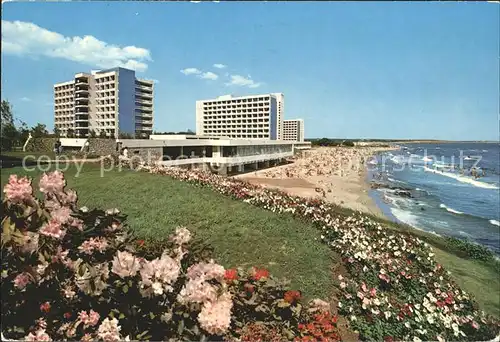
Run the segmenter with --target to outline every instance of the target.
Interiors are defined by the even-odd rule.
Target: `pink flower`
[[[172,238],[172,239],[176,244],[180,245],[187,244],[191,239],[191,234],[189,230],[184,227],[177,227],[176,230],[175,234]]]
[[[112,263],[112,267],[111,271],[116,274],[122,278],[129,277],[134,277],[138,272],[140,268],[140,264],[138,259],[130,253],[126,251],[118,251],[114,258]]]
[[[93,250],[97,250],[102,253],[104,251],[105,251],[108,246],[108,244],[107,240],[103,237],[98,237],[96,238],[91,238],[88,240],[83,242],[81,246],[78,247],[78,250],[83,253],[90,255],[95,251]]]
[[[357,294],[358,298],[363,299],[364,298],[364,294],[362,292],[358,291]]]
[[[479,324],[477,322],[473,321],[472,322],[471,324],[474,329],[479,329]]]
[[[14,286],[19,289],[22,290],[27,286],[27,284],[31,282],[31,278],[29,274],[25,272],[22,273],[18,275],[17,275],[13,281],[14,282]]]
[[[100,317],[99,313],[98,313],[91,309],[87,315],[87,312],[85,311],[81,311],[79,314],[79,318],[84,325],[87,326],[93,326],[97,325],[98,322]]]
[[[379,278],[382,280],[383,280],[388,283],[390,282],[390,278],[385,274],[379,274]]]
[[[119,341],[120,339],[120,333],[121,328],[118,324],[118,319],[114,318],[110,320],[109,318],[105,318],[102,322],[98,329],[97,334],[99,338],[106,342],[110,342]]]
[[[17,175],[10,175],[8,183],[4,187],[4,192],[7,199],[13,203],[22,203],[27,201],[31,201],[33,198],[32,194],[33,190],[31,185],[31,181],[26,177],[18,179]]]
[[[201,278],[196,278],[192,279],[189,279],[185,285],[181,290],[178,296],[178,301],[183,304],[190,303],[203,303],[207,301],[214,301],[217,297],[217,289],[212,285],[205,281]]]
[[[52,219],[53,219],[59,222],[63,225],[67,223],[70,220],[72,211],[67,207],[62,207],[52,211],[51,215]]]
[[[231,312],[233,304],[230,293],[225,293],[223,294],[214,302],[209,301],[204,303],[201,311],[198,316],[198,320],[202,328],[206,331],[211,334],[221,335],[225,333],[228,329],[230,325],[231,317]]]
[[[24,253],[32,253],[36,251],[38,249],[39,235],[38,233],[28,232],[23,236],[23,244],[21,247],[21,251]]]
[[[61,239],[65,237],[66,231],[61,227],[61,223],[55,219],[51,219],[48,223],[44,224],[40,230],[40,234],[58,239]]]
[[[361,288],[363,291],[363,292],[367,292],[368,290],[366,285],[363,281]]]
[[[46,172],[41,178],[39,184],[41,192],[46,194],[51,193],[58,193],[62,192],[65,185],[64,174],[58,170],[47,174]]]
[[[68,190],[61,196],[61,200],[64,204],[69,205],[75,204],[77,201],[78,197],[76,192],[72,190]]]
[[[180,265],[175,259],[171,258],[168,254],[164,253],[159,259],[157,258],[149,262],[144,262],[140,271],[142,288],[147,288],[142,294],[145,296],[149,296],[153,294],[160,295],[165,292],[169,292],[173,290],[172,286],[177,279],[181,270]]]
[[[370,295],[373,297],[375,297],[377,292],[375,288],[372,288],[370,291]]]
[[[187,273],[188,278],[193,279],[197,278],[202,277],[206,280],[216,279],[220,280],[224,278],[225,274],[225,270],[223,266],[216,264],[211,259],[209,263],[202,262],[195,264],[188,268]]]

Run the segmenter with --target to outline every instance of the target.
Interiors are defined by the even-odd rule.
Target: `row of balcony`
[[[227,105],[235,103],[245,103],[262,102],[266,102],[270,101],[270,97],[262,97],[258,98],[238,99],[224,100],[216,101],[204,102],[203,105],[206,106],[224,105],[225,104]]]

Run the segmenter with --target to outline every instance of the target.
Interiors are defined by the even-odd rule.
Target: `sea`
[[[471,241],[486,246],[500,256],[500,145],[496,143],[441,143],[439,144],[410,144],[398,145],[399,149],[382,153],[372,157],[368,164],[367,176],[372,183],[376,183],[378,188],[370,191],[371,196],[389,219],[406,224],[418,229],[444,236],[450,236]]]

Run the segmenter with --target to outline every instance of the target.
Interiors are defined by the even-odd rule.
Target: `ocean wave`
[[[413,227],[416,227],[418,223],[417,216],[413,214],[409,211],[407,211],[397,208],[390,208],[391,212],[397,220]]]
[[[449,212],[456,214],[460,214],[458,215],[464,214],[464,213],[457,210],[455,210],[446,206],[445,204],[440,204],[440,206],[438,207],[445,209]]]
[[[428,167],[424,167],[424,170],[430,172],[451,178],[452,178],[460,182],[469,184],[480,188],[491,189],[499,189],[499,187],[493,184],[488,183],[475,180],[471,178],[464,176],[459,175],[452,173],[435,170]]]
[[[488,221],[493,225],[500,226],[500,222],[498,220],[494,220],[492,219]]]

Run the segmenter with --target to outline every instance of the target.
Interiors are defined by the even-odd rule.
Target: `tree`
[[[2,100],[1,105],[1,125],[0,129],[1,141],[1,147],[0,147],[2,151],[10,150],[18,143],[19,139],[19,133],[16,128],[14,122],[14,118],[11,104],[7,100]]]
[[[74,138],[75,137],[75,133],[73,129],[72,128],[68,128],[67,132],[66,137],[70,138]]]
[[[91,129],[89,132],[89,137],[94,138],[97,136],[95,131]]]
[[[48,132],[45,124],[41,124],[39,123],[31,129],[32,136],[35,138],[44,137],[48,136]]]
[[[106,132],[103,130],[101,130],[99,134],[99,138],[103,138],[103,139],[107,138]]]
[[[58,127],[54,127],[54,133],[55,137],[59,138],[60,136],[60,131]]]

